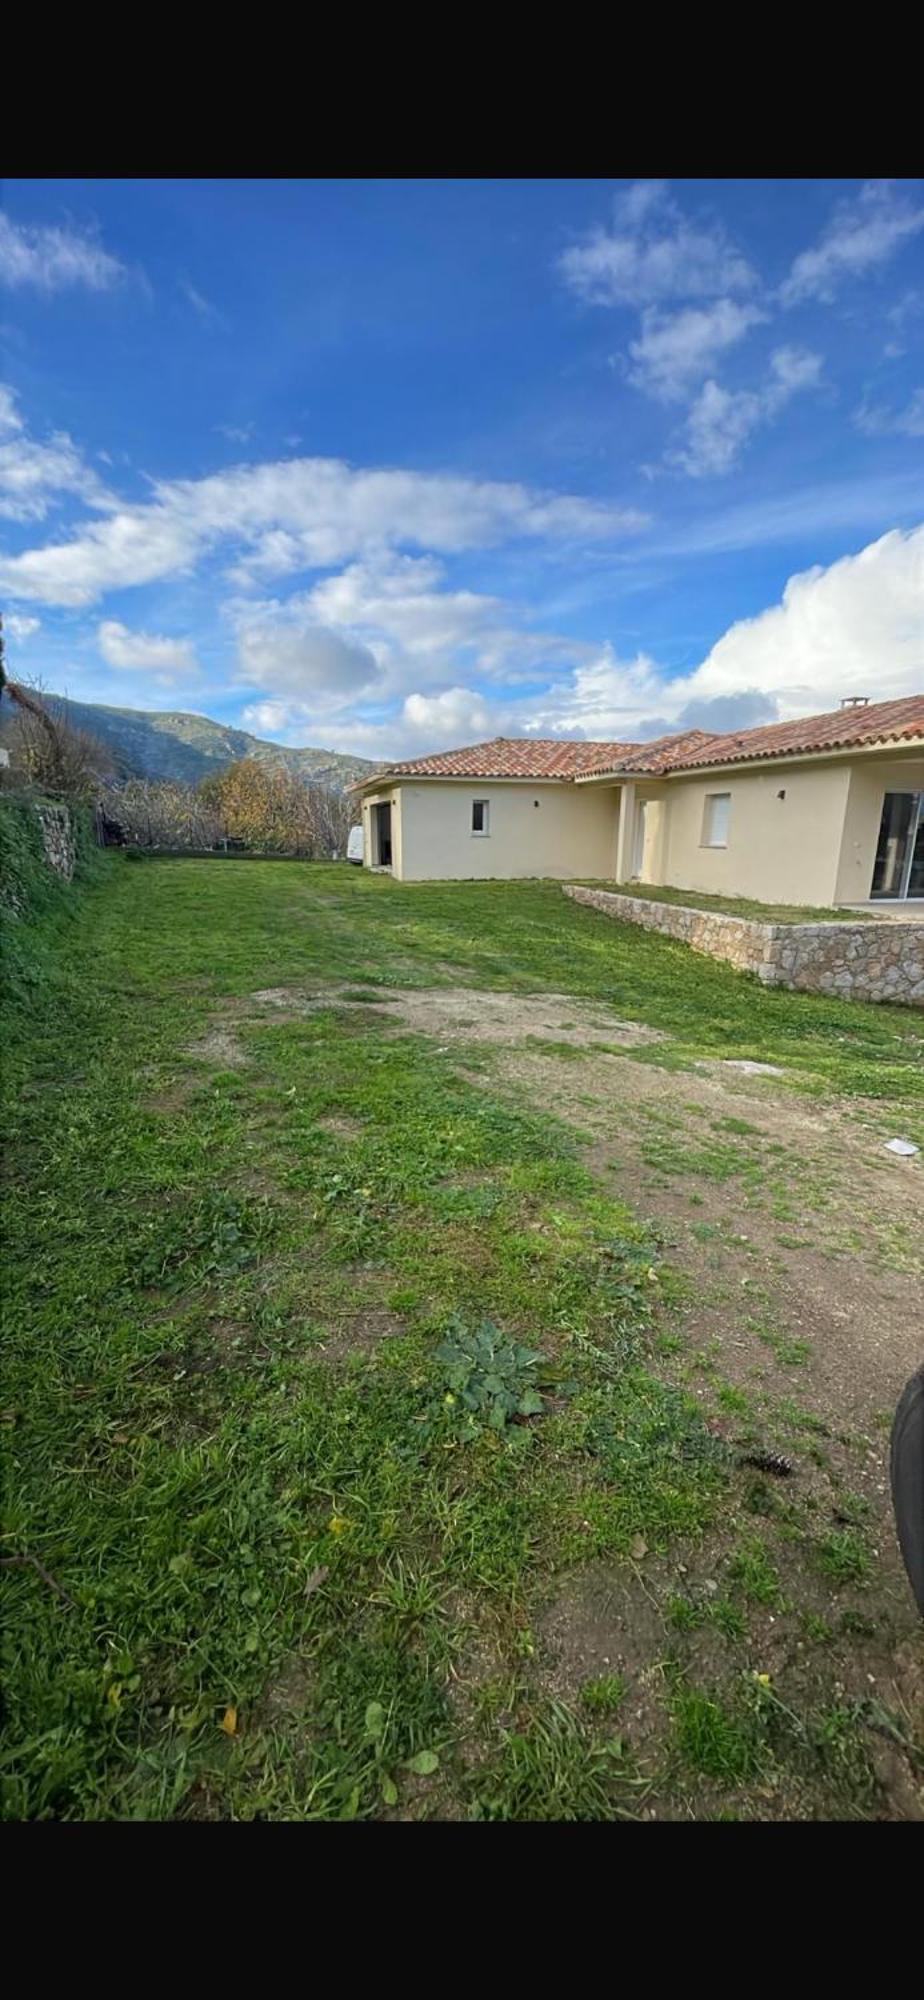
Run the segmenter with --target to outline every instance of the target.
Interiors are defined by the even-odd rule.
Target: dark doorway
[[[390,868],[392,864],[391,811],[390,802],[375,804],[372,809],[373,829],[373,865]]]

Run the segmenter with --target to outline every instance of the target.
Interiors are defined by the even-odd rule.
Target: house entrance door
[[[373,865],[389,869],[392,864],[391,807],[389,802],[377,803],[372,809],[373,825]]]

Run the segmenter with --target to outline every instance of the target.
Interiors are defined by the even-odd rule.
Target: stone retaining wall
[[[66,805],[50,801],[35,802],[34,809],[39,820],[46,860],[51,868],[68,880],[72,878],[76,860],[76,843],[72,817]]]
[[[567,884],[563,892],[578,903],[586,904],[617,920],[632,922],[678,939],[694,949],[754,973],[763,984],[823,993],[837,997],[889,1002],[924,1007],[924,922],[853,919],[811,924],[762,923],[724,913]]]

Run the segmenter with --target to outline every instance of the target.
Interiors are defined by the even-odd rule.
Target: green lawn
[[[656,1360],[672,1292],[657,1246],[582,1165],[575,1137],[545,1105],[523,1110],[429,1037],[401,1033],[374,1004],[377,988],[447,985],[570,992],[666,1031],[663,1059],[735,1054],[781,1062],[804,1089],[885,1099],[904,1130],[924,1122],[920,1018],[770,992],[675,944],[575,907],[550,883],[406,887],[338,866],[155,862],[131,867],[119,858],[69,922],[35,928],[39,986],[18,985],[5,1015],[5,1348],[2,1405],[7,1464],[4,1809],[11,1818],[610,1818],[693,1782],[746,1785],[770,1768],[837,1810],[866,1811],[871,1781],[859,1716],[838,1710],[835,1689],[784,1722],[745,1655],[729,1706],[687,1683],[666,1639],[664,1713],[674,1746],[655,1773],[622,1729],[618,1688],[595,1680],[581,1706],[563,1703],[539,1672],[534,1623],[558,1576],[593,1561],[629,1565],[642,1546],[671,1559],[726,1516],[739,1474],[701,1405],[663,1377]],[[749,1598],[732,1576],[728,1633],[746,1626]],[[278,1012],[256,1016],[248,995],[297,988]],[[821,1563],[823,1543],[809,1520],[792,1529]]]

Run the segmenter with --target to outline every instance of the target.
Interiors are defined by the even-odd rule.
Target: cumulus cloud
[[[797,256],[779,294],[784,305],[793,306],[811,298],[829,302],[846,281],[865,277],[887,262],[907,240],[924,228],[924,202],[896,188],[893,181],[868,182],[856,199],[840,203],[819,242]]]
[[[434,557],[412,557],[391,553],[349,566],[283,603],[265,599],[257,613],[247,600],[232,600],[225,612],[238,627],[271,621],[275,627],[334,631],[363,655],[372,655],[377,671],[376,699],[387,702],[412,691],[455,684],[461,673],[514,686],[593,654],[593,646],[564,636],[517,625],[514,608],[494,596],[447,587],[445,566]]]
[[[126,275],[125,267],[90,234],[65,227],[16,224],[6,212],[0,212],[0,283],[13,289],[30,288],[49,294],[68,288],[81,287],[96,291],[111,289]]]
[[[352,717],[332,733],[338,747],[385,758],[448,747],[500,734],[643,740],[670,730],[699,727],[720,733],[836,708],[845,696],[858,693],[881,700],[921,692],[924,621],[924,525],[908,532],[892,531],[857,554],[792,576],[776,606],[731,626],[695,671],[669,676],[645,653],[625,661],[606,645],[542,693],[496,700],[479,688],[455,683],[442,690],[409,692],[391,719]]]
[[[117,620],[107,620],[100,623],[97,634],[98,649],[105,662],[120,670],[130,671],[141,669],[161,676],[179,674],[191,675],[199,671],[194,645],[187,639],[170,638],[131,630]]]
[[[822,374],[822,357],[807,350],[787,346],[777,349],[771,356],[769,372],[764,384],[757,390],[727,390],[714,380],[707,381],[689,410],[682,443],[669,454],[669,462],[695,477],[727,473],[734,465],[747,441],[755,431],[775,418],[796,393],[819,386]]]
[[[7,385],[0,385],[0,517],[20,521],[40,521],[64,496],[78,497],[88,507],[103,510],[112,505],[111,497],[96,472],[85,461],[68,433],[58,430],[42,441],[30,435],[18,410],[15,392]]]
[[[379,676],[378,662],[370,649],[311,619],[305,606],[278,606],[264,604],[241,614],[238,633],[238,679],[249,687],[269,689],[273,696],[283,695],[298,702],[323,697],[329,705],[350,701],[374,686]]]
[[[502,601],[466,590],[446,590],[444,566],[433,557],[415,558],[397,555],[353,564],[315,586],[307,601],[317,616],[325,622],[349,629],[369,642],[382,637],[408,656],[444,657],[475,643],[505,615]]]
[[[865,694],[876,700],[921,692],[924,658],[924,526],[908,531],[893,530],[855,555],[848,555],[826,568],[814,567],[789,579],[780,603],[752,619],[736,622],[719,641],[691,680],[688,697],[727,695],[749,687],[773,698],[784,716],[809,713],[836,706],[844,695]]]
[[[651,308],[644,314],[641,333],[629,346],[631,383],[646,393],[666,401],[681,400],[691,387],[712,371],[720,357],[743,337],[753,326],[767,317],[758,308],[723,298],[709,307],[690,307],[670,316]]]
[[[0,583],[15,597],[77,607],[93,603],[110,588],[124,588],[192,570],[210,551],[227,544],[240,552],[231,577],[247,588],[265,578],[330,567],[379,550],[418,546],[445,554],[525,539],[607,543],[647,526],[646,515],[573,495],[543,492],[522,485],[395,470],[361,470],[336,460],[299,458],[232,468],[197,480],[156,483],[151,503],[118,505],[108,521],[84,527],[69,540],[25,551],[0,563]]]
[[[719,223],[711,219],[690,220],[673,200],[664,182],[641,182],[615,198],[611,226],[596,228],[581,242],[567,249],[558,266],[567,285],[590,304],[643,306],[666,300],[717,296],[750,289],[756,276]]]

